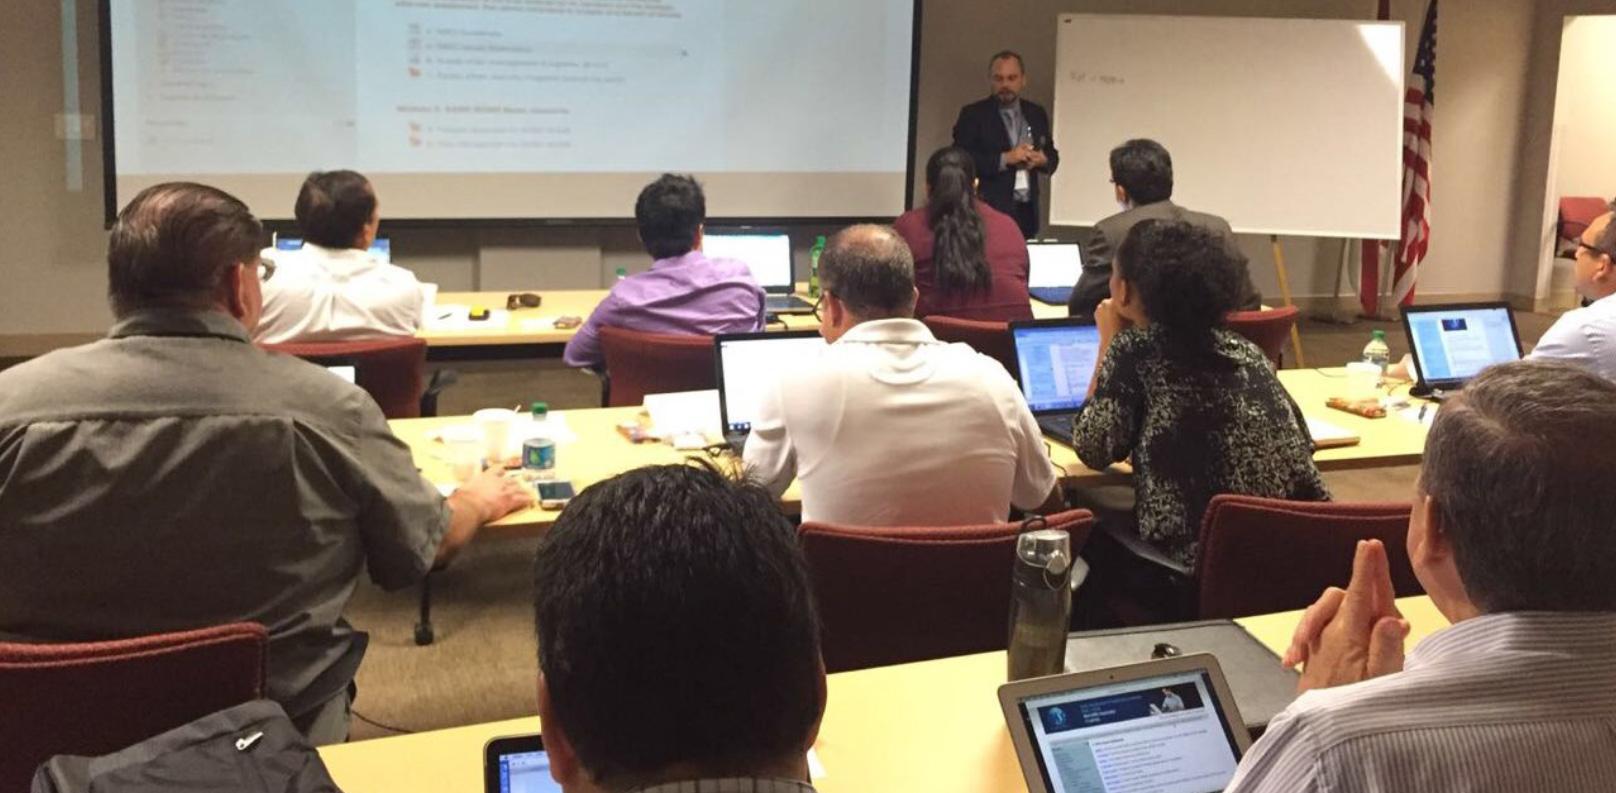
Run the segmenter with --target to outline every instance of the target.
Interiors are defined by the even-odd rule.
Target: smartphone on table
[[[541,509],[554,511],[563,509],[575,494],[574,486],[570,481],[562,480],[554,481],[539,481],[536,485]]]

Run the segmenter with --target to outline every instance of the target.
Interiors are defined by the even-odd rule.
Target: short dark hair
[[[835,234],[819,258],[820,278],[824,289],[830,292],[860,318],[873,319],[912,316],[915,302],[915,281],[913,256],[906,242],[891,227],[876,225],[856,225]]]
[[[1241,286],[1241,255],[1230,247],[1222,235],[1206,228],[1175,220],[1145,219],[1134,226],[1118,248],[1116,263],[1120,277],[1138,291],[1146,314],[1152,324],[1161,326],[1182,341],[1209,341],[1211,331],[1224,323],[1226,315],[1237,307]]]
[[[1137,205],[1153,203],[1168,200],[1173,192],[1173,168],[1170,154],[1160,143],[1149,139],[1132,139],[1111,150],[1109,157],[1111,180],[1125,190],[1130,201]]]
[[[1616,611],[1616,500],[1609,478],[1616,469],[1616,384],[1575,364],[1524,360],[1486,368],[1441,408],[1426,441],[1419,488],[1434,499],[1444,529],[1453,542],[1457,569],[1470,599],[1483,611]]]
[[[256,263],[265,240],[263,228],[244,203],[219,189],[197,183],[173,182],[151,186],[137,194],[119,214],[110,232],[107,253],[109,297],[114,313],[120,317],[145,308],[206,309],[216,304],[218,291],[229,268],[237,264]]]
[[[698,230],[706,220],[706,209],[703,189],[693,176],[686,175],[664,174],[640,191],[635,207],[635,214],[640,238],[647,251],[655,260],[683,256],[695,247]]]
[[[769,492],[754,483],[727,478],[707,464],[646,466],[595,484],[576,496],[538,547],[535,565],[535,609],[540,663],[557,720],[595,781],[638,780],[675,764],[688,764],[711,776],[744,776],[803,752],[821,711],[818,623],[806,566],[794,532]]]
[[[991,70],[994,64],[1001,60],[1008,59],[1014,59],[1017,63],[1020,70],[1024,73],[1025,69],[1024,61],[1022,57],[1018,52],[1008,49],[1004,49],[994,53],[990,59],[989,65]]]
[[[372,185],[366,177],[351,169],[310,173],[301,187],[294,209],[294,216],[305,241],[325,248],[352,248],[363,230],[377,211],[377,198]]]

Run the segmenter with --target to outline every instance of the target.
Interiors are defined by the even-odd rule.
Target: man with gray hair
[[[1001,364],[963,344],[942,344],[912,315],[916,299],[913,259],[906,243],[889,227],[867,225],[848,228],[834,237],[820,258],[822,334],[831,345],[818,361],[792,370],[767,390],[744,451],[744,462],[778,497],[796,477],[801,480],[803,520],[872,526],[914,525],[945,526],[1005,521],[1011,505],[1025,510],[1054,511],[1063,505],[1056,474],[1037,424],[1014,381]]]
[[[1574,289],[1590,304],[1565,312],[1541,338],[1528,357],[1538,360],[1563,360],[1581,365],[1609,379],[1616,380],[1616,299],[1610,299],[1616,292],[1616,229],[1613,225],[1613,212],[1607,212],[1591,222],[1578,239],[1573,255]]]
[[[1305,664],[1301,697],[1275,719],[1242,763],[1228,793],[1464,790],[1473,793],[1537,790],[1576,793],[1611,790],[1616,776],[1616,529],[1616,490],[1608,483],[1616,464],[1616,384],[1569,363],[1524,361],[1488,368],[1443,406],[1429,434],[1408,530],[1407,547],[1414,571],[1437,608],[1453,625],[1424,639],[1404,660],[1403,645],[1410,628],[1395,608],[1385,548],[1377,541],[1360,542],[1349,587],[1330,589],[1306,612],[1284,661]]]
[[[117,321],[105,340],[53,352],[0,373],[0,641],[75,642],[186,630],[240,621],[262,623],[269,635],[265,696],[278,702],[304,734],[317,744],[345,741],[355,674],[368,640],[341,617],[363,570],[386,589],[409,586],[471,539],[480,526],[532,501],[525,489],[491,471],[474,477],[446,498],[418,474],[407,446],[393,436],[375,402],[365,392],[313,364],[258,349],[248,339],[262,312],[261,282],[274,277],[274,266],[260,258],[263,228],[241,201],[213,187],[169,182],[141,191],[117,217],[108,246],[109,294]]]

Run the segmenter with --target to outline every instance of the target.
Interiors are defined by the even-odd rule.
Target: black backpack
[[[57,755],[39,768],[32,782],[32,793],[140,793],[181,789],[188,791],[251,791],[255,793],[340,793],[319,756],[274,701],[256,700],[209,715],[101,758]]]

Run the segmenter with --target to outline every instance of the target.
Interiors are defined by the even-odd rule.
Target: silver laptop
[[[998,689],[999,700],[1028,790],[1037,793],[1121,793],[1125,791],[1170,791],[1174,793],[1214,793],[1227,787],[1251,740],[1220,667],[1211,654],[1198,654],[1094,671],[1058,675],[1008,683]]]
[[[725,258],[745,263],[766,294],[766,307],[769,312],[790,314],[811,313],[813,304],[795,295],[795,281],[790,236],[782,230],[742,228],[738,229],[710,229],[703,236],[703,253],[710,259]]]
[[[1029,263],[1029,295],[1034,299],[1047,304],[1058,305],[1067,305],[1082,270],[1082,248],[1075,242],[1035,241],[1028,241]]]

